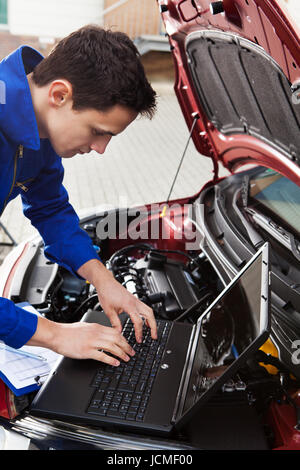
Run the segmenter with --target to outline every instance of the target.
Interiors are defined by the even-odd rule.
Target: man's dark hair
[[[148,81],[138,52],[132,41],[125,33],[102,29],[96,25],[87,25],[72,33],[64,39],[60,40],[48,56],[41,61],[35,68],[33,72],[33,79],[37,86],[43,86],[58,78],[65,79],[72,83],[73,93],[73,110],[94,109],[105,111],[117,104],[125,106],[151,118],[154,113],[156,105],[156,94]]]

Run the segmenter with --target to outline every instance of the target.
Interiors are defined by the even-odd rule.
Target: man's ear
[[[48,92],[48,101],[50,106],[57,108],[64,106],[68,101],[72,100],[72,86],[70,82],[66,80],[62,79],[59,79],[52,81],[49,87]]]

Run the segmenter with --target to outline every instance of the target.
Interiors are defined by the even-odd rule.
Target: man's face
[[[93,109],[89,109],[81,111],[74,111],[72,108],[72,102],[70,101],[60,108],[58,112],[52,113],[48,123],[48,130],[49,138],[54,149],[59,156],[66,158],[70,158],[77,154],[88,153],[93,150],[100,154],[103,154],[112,136],[119,134],[137,117],[137,113],[130,109],[120,105],[115,105],[107,111],[101,112]]]

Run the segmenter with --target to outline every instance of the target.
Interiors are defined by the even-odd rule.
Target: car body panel
[[[273,66],[278,68],[286,79],[286,85],[291,86],[300,80],[300,46],[297,28],[274,0],[263,1],[259,0],[229,0],[223,2],[225,13],[212,15],[209,7],[212,2],[205,0],[159,0],[160,7],[173,54],[176,73],[175,91],[188,126],[191,131],[194,119],[198,117],[193,129],[192,136],[195,146],[201,154],[212,158],[214,164],[215,178],[218,174],[218,165],[220,161],[229,171],[234,171],[244,164],[259,164],[277,170],[298,184],[300,180],[299,163],[299,141],[294,149],[283,149],[280,145],[274,148],[272,140],[252,136],[246,129],[244,133],[232,131],[226,134],[220,131],[209,118],[195,87],[187,55],[187,44],[191,36],[201,35],[209,41],[223,32],[234,42],[240,42],[241,49],[247,46],[258,56],[262,54],[272,62]],[[299,127],[300,107],[291,88],[287,100],[293,109],[292,114],[298,113],[294,125]],[[274,98],[270,112],[276,112],[276,94],[277,90],[269,90],[271,98],[274,92]],[[240,19],[238,24],[234,19],[233,10]],[[246,121],[246,126],[251,127],[251,122]],[[211,96],[216,92],[212,86]],[[206,88],[206,95],[211,94]]]

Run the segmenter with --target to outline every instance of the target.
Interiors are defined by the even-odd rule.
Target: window
[[[8,24],[7,5],[7,0],[0,0],[0,24]]]

